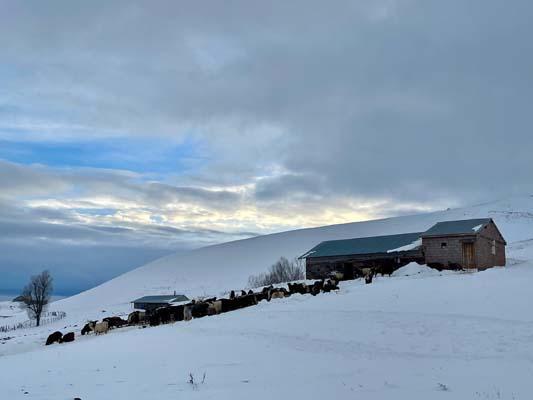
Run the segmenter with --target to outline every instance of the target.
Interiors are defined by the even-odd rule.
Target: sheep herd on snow
[[[173,305],[158,308],[151,312],[135,311],[129,314],[127,321],[117,316],[104,318],[101,322],[95,321],[90,321],[81,329],[81,335],[86,335],[92,333],[96,335],[107,333],[110,329],[139,325],[146,326],[155,326],[180,321],[188,321],[194,318],[200,318],[233,311],[255,305],[264,300],[269,302],[273,299],[278,299],[297,294],[310,294],[315,296],[322,292],[327,293],[338,289],[339,276],[335,276],[329,279],[316,281],[312,284],[308,285],[304,283],[288,283],[288,288],[268,286],[257,292],[241,290],[240,292],[231,291],[228,298],[217,299],[216,297],[204,299],[193,300],[187,304]],[[46,345],[74,341],[74,332],[70,332],[64,335],[58,331],[51,334],[46,341]]]

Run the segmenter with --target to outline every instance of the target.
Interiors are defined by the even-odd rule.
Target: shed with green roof
[[[175,303],[185,302],[189,300],[185,295],[179,294],[175,294],[171,295],[157,295],[145,296],[132,301],[134,308],[147,311],[151,311],[161,307],[169,306]]]
[[[424,232],[419,232],[380,236],[323,241],[299,257],[306,260],[307,279],[318,279],[326,277],[333,272],[342,272],[348,279],[359,276],[365,268],[375,272],[389,273],[411,262],[415,262],[442,269],[484,269],[495,266],[505,266],[505,240],[492,219],[488,218],[459,220],[438,222]]]

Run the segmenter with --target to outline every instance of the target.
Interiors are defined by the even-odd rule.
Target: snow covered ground
[[[57,310],[67,311],[67,318],[53,325],[13,332],[11,339],[0,341],[0,399],[174,399],[178,398],[225,399],[249,396],[258,399],[286,396],[293,398],[436,399],[529,399],[533,397],[533,290],[533,196],[430,214],[288,232],[224,244],[164,258],[79,295],[53,303]],[[244,287],[249,275],[262,272],[281,255],[291,257],[302,254],[323,240],[425,230],[436,221],[477,217],[493,217],[508,241],[509,266],[476,273],[439,273],[424,266],[408,265],[390,277],[378,278],[369,286],[357,281],[343,282],[338,293],[322,294],[316,297],[298,295],[226,314],[154,328],[127,328],[97,337],[80,337],[73,343],[43,347],[46,335],[55,330],[79,330],[86,319],[130,312],[129,300],[141,295],[177,290],[189,295],[217,294],[230,289]],[[199,382],[206,373],[205,381],[196,385],[188,383],[190,372]]]

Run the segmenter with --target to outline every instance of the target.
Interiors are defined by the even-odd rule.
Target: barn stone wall
[[[475,239],[475,236],[467,237],[456,237],[447,236],[443,237],[437,237],[423,238],[422,243],[424,250],[426,264],[439,264],[448,268],[452,268],[456,265],[462,265],[463,261],[463,254],[462,245],[465,240],[471,240]],[[444,248],[442,244],[446,244]]]
[[[325,262],[315,262],[308,258],[306,261],[306,279],[321,279],[326,277],[332,272],[337,270],[338,268],[335,263]]]
[[[505,243],[494,224],[490,223],[480,233],[479,231],[476,247],[476,261],[479,269],[484,269],[495,266],[505,266],[506,262],[505,247]],[[495,246],[495,254],[493,254],[493,243]]]

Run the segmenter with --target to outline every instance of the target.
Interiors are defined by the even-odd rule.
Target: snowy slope
[[[216,295],[232,288],[239,289],[245,286],[250,275],[263,272],[282,255],[290,259],[303,254],[321,241],[357,237],[424,231],[438,221],[472,218],[490,217],[495,220],[509,244],[533,240],[533,195],[507,200],[493,202],[471,207],[419,215],[409,216],[291,231],[221,244],[183,253],[179,253],[162,258],[71,298],[62,301],[60,307],[65,310],[108,308],[126,304],[135,298],[151,294],[168,294],[174,291],[192,296],[210,294]]]
[[[421,215],[295,231],[224,244],[164,258],[133,271],[77,296],[53,303],[56,309],[67,311],[68,318],[52,325],[16,331],[0,342],[0,399],[127,399],[131,400],[191,398],[220,400],[248,397],[261,400],[277,396],[314,399],[334,398],[343,399],[533,399],[533,312],[533,197],[524,197],[461,209]],[[226,314],[153,328],[124,328],[102,336],[78,337],[74,343],[44,347],[43,342],[51,330],[78,331],[86,319],[128,312],[130,298],[163,290],[182,290],[188,294],[218,293],[228,289],[242,287],[250,274],[264,271],[279,255],[291,257],[301,254],[322,240],[425,230],[436,221],[479,217],[493,217],[508,241],[508,266],[477,273],[438,273],[423,266],[408,265],[389,277],[378,277],[370,286],[358,281],[341,282],[341,291],[315,297],[297,295]],[[205,371],[206,382],[195,387],[187,383],[189,372],[200,379]]]
[[[118,399],[139,400],[191,398],[196,399],[227,399],[248,398],[268,400],[275,396],[311,399],[392,399],[396,400],[459,399],[530,399],[533,395],[531,380],[533,368],[533,316],[529,308],[532,303],[533,264],[524,264],[471,274],[458,273],[430,276],[423,274],[376,279],[372,285],[365,285],[360,281],[342,282],[339,293],[322,294],[316,297],[297,295],[226,314],[152,328],[125,328],[101,336],[79,337],[75,343],[40,348],[31,352],[0,357],[0,386],[7,399]],[[206,381],[195,388],[187,382],[190,372],[200,381],[205,371]]]

